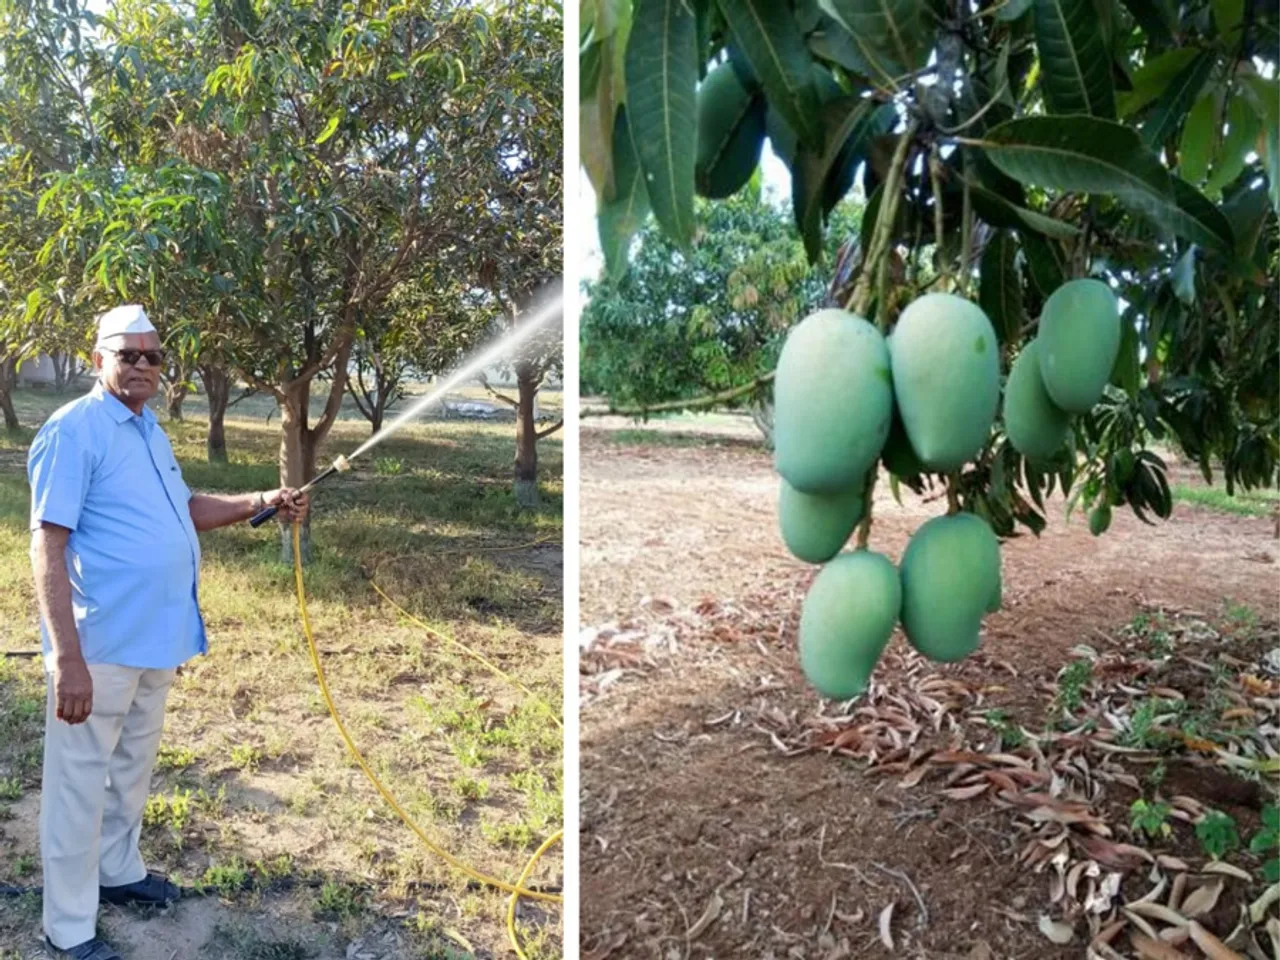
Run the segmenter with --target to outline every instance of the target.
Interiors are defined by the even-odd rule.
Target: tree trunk
[[[166,406],[168,421],[183,421],[183,405],[188,389],[185,383],[179,384],[170,384],[165,388]]]
[[[772,451],[774,442],[773,433],[773,405],[771,401],[765,400],[751,406],[750,411],[753,422],[762,435],[766,450]]]
[[[209,425],[207,437],[207,458],[209,463],[226,463],[228,459],[225,434],[225,416],[229,400],[230,386],[230,378],[225,370],[213,365],[204,365],[199,370],[204,386],[209,407]]]
[[[518,397],[516,428],[516,453],[514,473],[514,491],[517,504],[523,508],[536,508],[539,502],[537,483],[537,440],[534,413],[535,402],[541,378],[534,364],[520,361],[516,366]]]
[[[5,427],[7,431],[17,431],[21,426],[12,402],[12,390],[16,384],[16,359],[10,358],[0,361],[0,408],[3,412]]]
[[[68,352],[56,351],[49,356],[54,370],[54,389],[56,394],[60,395],[64,393],[69,385],[75,364],[74,357]]]

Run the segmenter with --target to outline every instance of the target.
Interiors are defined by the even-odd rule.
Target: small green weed
[[[487,797],[489,788],[487,783],[470,777],[462,776],[455,778],[452,782],[452,789],[462,797],[469,800],[479,800]]]
[[[1055,699],[1059,711],[1069,713],[1079,709],[1083,701],[1083,692],[1092,680],[1092,662],[1086,659],[1077,659],[1065,667],[1059,676],[1057,693]]]
[[[1142,701],[1130,720],[1130,728],[1121,738],[1122,745],[1153,749],[1161,749],[1169,745],[1169,736],[1157,726],[1156,721],[1160,716],[1172,710],[1177,713],[1177,707],[1172,707],[1168,702],[1155,698],[1149,698]]]
[[[1172,831],[1167,820],[1173,808],[1167,803],[1150,803],[1141,798],[1134,801],[1130,808],[1131,818],[1130,822],[1133,829],[1153,839],[1167,838]]]
[[[1269,804],[1263,807],[1261,819],[1262,825],[1251,840],[1249,847],[1251,852],[1265,857],[1263,864],[1264,879],[1268,885],[1280,882],[1280,808],[1273,804]]]
[[[150,826],[167,826],[176,833],[180,834],[189,821],[192,811],[192,791],[176,788],[171,796],[166,796],[162,794],[149,796],[144,810],[143,819],[144,824]]]
[[[245,744],[234,746],[231,751],[231,762],[234,767],[251,773],[256,772],[263,759],[263,752],[256,747]]]
[[[404,470],[404,462],[401,458],[385,457],[374,460],[374,470],[376,475],[381,476],[396,476],[402,474]]]
[[[37,865],[37,861],[35,856],[31,854],[23,854],[16,858],[12,870],[14,876],[18,878],[22,878],[30,876],[35,872]]]
[[[13,777],[0,777],[0,801],[15,801],[21,798],[23,792],[21,780],[15,776]]]
[[[1195,832],[1203,850],[1215,860],[1219,860],[1240,847],[1240,840],[1236,823],[1228,814],[1215,810],[1210,810],[1196,825]]]
[[[481,825],[482,836],[492,844],[497,846],[523,849],[532,846],[534,839],[532,828],[526,823],[492,823],[486,822]]]
[[[224,864],[213,864],[205,872],[200,882],[203,886],[215,889],[221,897],[230,899],[249,888],[251,877],[248,867],[238,858],[234,857]]]
[[[193,749],[185,747],[175,747],[167,745],[161,745],[157,757],[155,768],[159,771],[166,771],[171,770],[178,771],[186,769],[197,761],[197,754]]]
[[[1002,750],[1016,749],[1024,745],[1026,738],[1021,726],[1009,716],[1008,712],[1002,709],[987,710],[984,717],[989,727],[999,736]]]
[[[1228,600],[1225,605],[1225,613],[1231,627],[1237,632],[1251,633],[1257,628],[1259,620],[1257,612],[1247,605]]]
[[[364,908],[364,895],[359,889],[351,885],[334,881],[328,881],[321,887],[316,899],[315,912],[318,917],[326,917],[332,919],[344,919],[358,916]]]

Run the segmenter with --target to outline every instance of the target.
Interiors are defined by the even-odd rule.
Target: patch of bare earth
[[[796,618],[813,569],[789,558],[775,529],[776,482],[768,455],[739,443],[628,447],[587,429],[582,440],[582,944],[584,957],[957,957],[1042,958],[1121,955],[1203,956],[1191,935],[1227,940],[1238,955],[1271,957],[1267,928],[1275,903],[1254,923],[1247,911],[1263,891],[1257,857],[1239,849],[1225,858],[1239,873],[1209,866],[1192,826],[1211,808],[1231,815],[1245,845],[1256,829],[1265,792],[1242,766],[1274,757],[1280,690],[1265,672],[1276,637],[1278,547],[1269,521],[1179,507],[1171,520],[1153,529],[1118,511],[1109,534],[1094,539],[1079,516],[1066,523],[1057,500],[1043,536],[1014,538],[1003,547],[1004,609],[986,619],[981,653],[952,667],[924,662],[896,635],[867,695],[850,705],[823,703],[803,681],[794,652]],[[871,545],[896,561],[919,523],[946,508],[905,493],[900,507],[880,484]],[[1169,805],[1167,836],[1141,837],[1130,826],[1130,806],[1140,796]]]

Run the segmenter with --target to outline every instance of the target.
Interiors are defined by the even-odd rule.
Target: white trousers
[[[140,669],[104,664],[89,664],[93,685],[92,712],[85,722],[72,726],[56,718],[52,678],[48,682],[43,774],[39,827],[43,870],[43,928],[51,943],[64,950],[95,937],[100,887],[140,882],[147,874],[138,846],[144,810],[163,726],[165,704],[176,670]]]

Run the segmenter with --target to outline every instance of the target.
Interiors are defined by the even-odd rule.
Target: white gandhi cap
[[[110,339],[131,334],[141,334],[156,331],[141,305],[124,305],[112,309],[101,315],[98,322],[97,345],[101,346]]]

